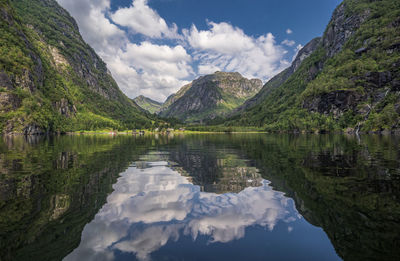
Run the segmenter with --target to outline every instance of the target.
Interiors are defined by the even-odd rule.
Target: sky
[[[321,36],[335,8],[341,1],[335,0],[159,0],[57,0],[76,20],[84,40],[91,45],[105,62],[122,91],[130,98],[143,95],[162,102],[170,95],[186,84],[202,75],[213,73],[219,71],[238,72],[248,78],[258,78],[265,82],[290,65],[298,50],[313,38]]]

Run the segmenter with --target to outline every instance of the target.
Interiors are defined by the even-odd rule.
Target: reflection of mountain
[[[281,192],[270,192],[270,187],[263,182],[254,187],[243,186],[241,182],[257,172],[275,188],[293,198],[299,211],[309,222],[324,229],[339,255],[346,260],[396,260],[400,253],[400,170],[399,137],[369,136],[360,138],[341,136],[239,135],[178,135],[174,137],[161,136],[157,138],[143,137],[135,139],[131,137],[104,138],[98,137],[68,137],[24,140],[20,137],[0,140],[0,260],[58,260],[78,245],[84,224],[90,221],[104,203],[119,173],[131,163],[137,161],[139,180],[132,179],[131,167],[114,186],[115,192],[108,197],[108,202],[91,224],[104,233],[104,237],[85,237],[85,231],[80,247],[91,248],[96,245],[102,250],[102,242],[121,239],[121,230],[128,236],[125,240],[112,245],[116,249],[136,249],[138,255],[144,257],[150,252],[169,242],[196,235],[212,237],[215,242],[225,242],[229,239],[243,239],[243,228],[257,224],[274,225],[276,231],[279,226],[279,220],[287,220],[292,214],[293,207],[278,206],[278,199],[288,200]],[[242,192],[225,194],[205,193],[201,191],[236,191],[239,186]],[[268,211],[268,217],[275,211],[278,217],[265,220],[258,214]],[[238,180],[238,187],[228,187],[229,180]],[[129,230],[123,220],[137,224]],[[164,175],[156,175],[161,169],[165,169]],[[220,187],[214,188],[208,184],[215,184]],[[261,200],[254,195],[263,195]],[[191,224],[188,217],[196,221]],[[146,165],[138,166],[145,161]]]
[[[133,146],[133,141],[125,138],[75,137],[48,138],[39,140],[30,138],[25,141],[23,137],[5,138],[0,144],[0,260],[59,260],[79,244],[82,229],[86,223],[90,221],[104,203],[109,192],[118,175],[140,151],[143,151],[143,147]]]
[[[211,184],[215,181],[220,182],[222,175],[216,175],[217,158],[225,152],[230,151],[242,158],[252,158],[251,166],[256,166],[263,178],[271,181],[274,188],[285,192],[295,200],[297,209],[310,222],[323,228],[329,236],[340,256],[347,260],[396,260],[400,253],[400,141],[398,137],[384,136],[367,136],[359,138],[339,135],[327,136],[259,135],[210,135],[201,137],[186,137],[185,141],[171,140],[172,148],[171,159],[179,163],[186,172],[191,174],[194,184]]]
[[[257,165],[266,179],[270,180],[275,188],[285,192],[294,199],[298,210],[308,221],[323,228],[330,238],[340,256],[346,260],[397,260],[400,255],[400,167],[399,140],[395,137],[364,137],[359,141],[356,137],[334,136],[301,136],[297,137],[283,136],[262,136],[251,146],[240,146],[247,152],[249,157],[257,158]],[[258,147],[253,146],[258,143]]]
[[[191,177],[192,184],[199,185],[202,191],[219,193],[234,192],[240,192],[245,188],[251,186],[260,186],[261,176],[255,167],[249,166],[249,162],[243,159],[238,155],[238,151],[232,150],[227,150],[219,149],[211,145],[204,149],[199,149],[201,144],[187,142],[179,145],[176,149],[170,151],[170,159],[178,164],[178,167],[173,168],[183,175]]]
[[[246,227],[258,225],[272,230],[278,221],[290,223],[295,221],[299,218],[289,199],[280,192],[272,190],[267,181],[262,181],[259,187],[253,187],[247,188],[239,193],[218,194],[201,192],[198,186],[192,185],[189,180],[167,166],[167,162],[153,162],[153,167],[144,169],[131,168],[121,175],[114,187],[114,192],[108,197],[107,202],[91,223],[86,226],[83,232],[81,245],[64,260],[96,260],[100,257],[104,260],[113,260],[119,251],[131,253],[135,253],[138,260],[148,260],[151,253],[156,251],[166,244],[170,240],[176,241],[182,236],[189,236],[195,240],[198,236],[205,235],[210,236],[210,242],[226,243],[244,236]]]
[[[200,186],[200,190],[206,192],[224,193],[231,192],[240,192],[245,188],[251,186],[260,186],[261,176],[257,169],[253,166],[249,166],[250,161],[240,158],[239,151],[233,150],[221,150],[212,145],[201,148],[202,144],[197,144],[196,141],[190,140],[177,144],[173,146],[161,147],[162,151],[152,152],[146,155],[141,156],[140,161],[135,163],[136,168],[144,169],[152,166],[148,162],[163,161],[168,162],[168,165],[182,175],[188,177],[191,183]]]

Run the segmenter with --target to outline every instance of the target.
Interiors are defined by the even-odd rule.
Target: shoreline
[[[393,135],[395,136],[400,135],[400,130],[386,131],[380,131],[360,132],[332,131],[268,131],[187,131],[189,130],[181,131],[158,132],[150,131],[139,132],[125,131],[116,131],[100,130],[98,131],[90,131],[68,132],[61,133],[59,132],[52,132],[31,134],[17,133],[4,133],[0,134],[0,136],[12,137],[13,136],[63,136],[96,135],[105,135],[109,136],[126,135],[138,136],[157,135],[170,135],[199,134],[280,134],[303,135],[352,135],[356,136],[363,135],[381,135],[385,136],[389,135]]]

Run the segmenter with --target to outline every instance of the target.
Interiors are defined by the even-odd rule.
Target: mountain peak
[[[225,115],[235,108],[241,105],[246,100],[256,94],[262,87],[262,81],[258,79],[254,79],[250,80],[243,77],[240,73],[234,72],[222,72],[218,71],[213,74],[202,76],[196,79],[191,83],[182,87],[175,96],[171,96],[166,102],[169,106],[164,106],[164,110],[160,114],[165,117],[175,117],[188,122],[194,122],[212,119]]]

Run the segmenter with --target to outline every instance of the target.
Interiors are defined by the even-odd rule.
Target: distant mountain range
[[[184,86],[175,94],[171,95],[161,107],[148,98],[139,96],[135,100],[139,106],[151,112],[158,112],[160,116],[167,118],[176,118],[188,123],[199,123],[219,117],[224,117],[243,104],[248,99],[257,94],[262,87],[262,81],[258,79],[246,79],[236,72],[216,72],[213,74],[203,76]]]

